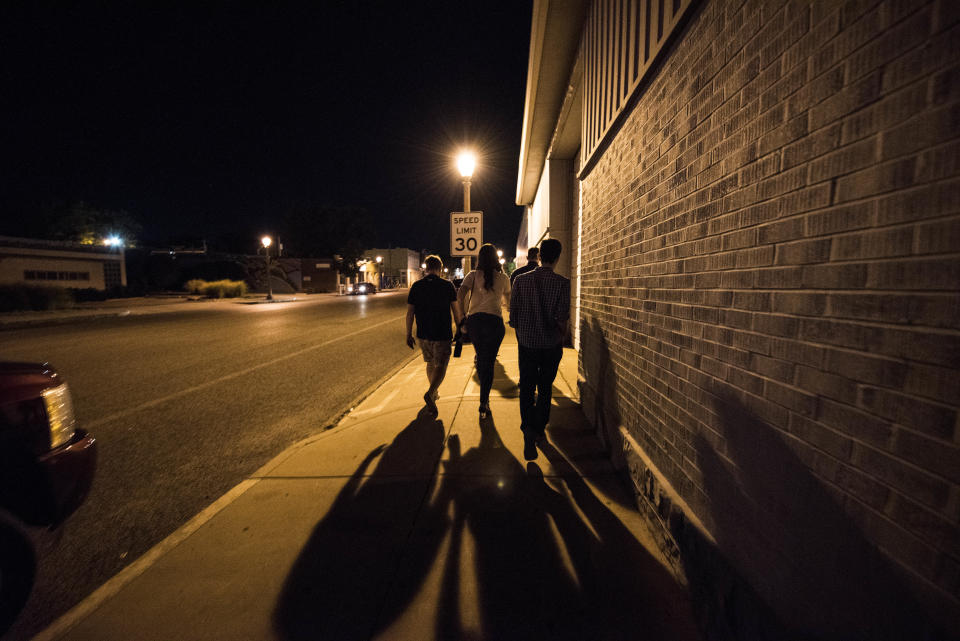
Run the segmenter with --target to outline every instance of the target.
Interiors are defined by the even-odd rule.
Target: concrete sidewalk
[[[211,640],[428,639],[698,639],[686,590],[677,583],[586,423],[576,400],[577,353],[566,349],[557,382],[548,439],[536,462],[523,462],[516,384],[518,374],[515,339],[509,330],[498,361],[489,419],[478,420],[478,392],[470,345],[450,364],[435,417],[424,409],[425,372],[419,357],[388,379],[334,428],[291,447],[97,591],[35,638],[72,640],[195,639]]]

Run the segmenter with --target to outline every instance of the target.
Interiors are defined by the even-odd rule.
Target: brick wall
[[[913,619],[931,620],[928,630],[960,628],[960,201],[960,3],[951,0],[819,2],[703,0],[582,185],[581,365],[585,408],[609,441],[622,444],[624,433],[742,576],[789,627],[830,637],[844,633],[892,635]]]

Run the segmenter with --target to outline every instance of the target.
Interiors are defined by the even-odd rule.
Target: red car
[[[96,466],[96,440],[76,425],[69,387],[54,369],[46,364],[0,362],[0,636],[11,625],[28,597],[34,580],[36,557],[26,528],[38,526],[54,528],[64,521],[85,499],[91,486]]]

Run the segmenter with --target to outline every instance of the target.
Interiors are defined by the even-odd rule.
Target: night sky
[[[449,211],[462,209],[462,187],[451,157],[461,145],[473,145],[481,156],[471,192],[473,209],[485,211],[485,240],[512,249],[523,210],[514,204],[532,5],[530,0],[466,2],[348,1],[225,3],[191,1],[150,5],[141,2],[5,3],[0,7],[0,234],[21,235],[33,213],[53,202],[83,201],[97,208],[128,211],[144,224],[142,243],[161,245],[179,239],[206,239],[213,249],[249,236],[251,253],[260,234],[277,228],[283,212],[297,204],[365,208],[376,218],[375,244],[448,252]]]

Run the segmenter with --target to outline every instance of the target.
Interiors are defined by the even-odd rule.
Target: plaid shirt
[[[518,342],[522,346],[532,348],[546,348],[555,347],[562,342],[564,337],[561,333],[561,325],[565,326],[569,318],[570,296],[570,280],[548,269],[542,267],[518,276],[514,282],[510,305],[510,326],[515,329]]]

